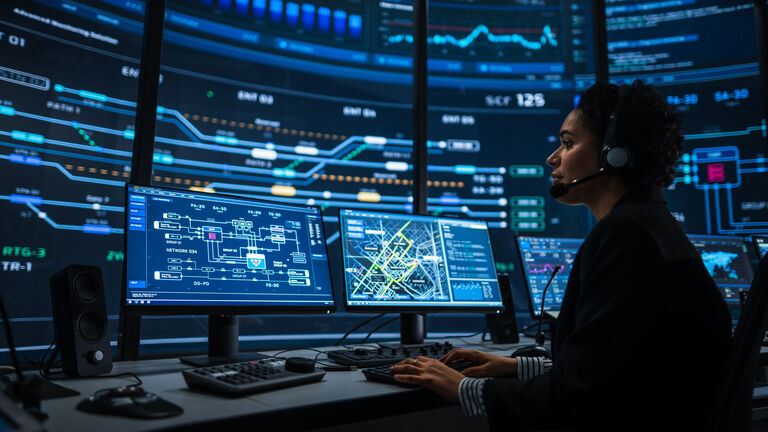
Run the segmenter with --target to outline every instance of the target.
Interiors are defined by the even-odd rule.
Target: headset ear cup
[[[625,147],[613,147],[603,152],[603,167],[611,173],[614,174],[618,174],[626,172],[631,165],[632,161],[630,151]]]

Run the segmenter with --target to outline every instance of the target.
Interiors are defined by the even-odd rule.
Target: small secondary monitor
[[[753,242],[758,252],[758,256],[761,260],[768,252],[768,236],[752,236]]]
[[[125,254],[126,268],[124,304],[127,311],[140,311],[144,313],[250,313],[258,311],[299,312],[306,310],[333,311],[334,301],[321,216],[319,208],[257,201],[248,198],[196,192],[167,188],[128,185],[126,201],[126,237]]]
[[[493,258],[487,224],[483,221],[353,210],[340,210],[340,219],[346,298],[346,305],[350,310],[365,311],[377,310],[394,312],[452,310],[499,311],[503,306]]]
[[[739,237],[696,235],[688,235],[690,241],[701,256],[705,267],[716,283],[727,303],[737,305],[740,300],[740,292],[748,291],[753,278],[753,269],[747,245],[743,238]]]
[[[517,241],[518,247],[529,295],[529,304],[532,316],[539,317],[541,313],[543,300],[545,312],[558,313],[561,307],[574,259],[584,240],[579,238],[542,237],[518,236]],[[546,292],[546,298],[542,299],[543,292],[557,264],[561,266],[561,270],[557,274]]]

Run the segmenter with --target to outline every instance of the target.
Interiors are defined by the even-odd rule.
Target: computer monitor
[[[229,358],[237,355],[237,323],[235,315],[262,312],[280,313],[315,312],[329,312],[335,309],[321,214],[319,208],[258,201],[247,198],[160,187],[126,185],[125,273],[122,302],[127,314],[209,314],[209,357]]]
[[[752,236],[752,239],[758,254],[758,258],[761,259],[768,253],[768,236]]]
[[[518,249],[526,282],[529,299],[530,312],[534,318],[540,318],[543,299],[544,311],[553,314],[559,313],[574,259],[584,240],[580,238],[573,238],[526,236],[518,236],[517,241]],[[550,279],[556,265],[560,265],[561,269],[552,282],[546,294],[546,298],[542,299],[542,295],[545,288]]]
[[[495,268],[487,225],[484,221],[342,209],[340,215],[346,306],[349,311],[372,312],[487,311],[502,310],[503,304]]]
[[[700,235],[688,235],[689,239],[702,258],[705,267],[714,280],[728,304],[734,306],[738,306],[740,299],[740,292],[748,291],[753,278],[753,269],[747,245],[743,238],[737,237]]]

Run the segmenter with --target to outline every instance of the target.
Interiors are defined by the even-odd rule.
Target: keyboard
[[[371,381],[379,382],[404,386],[412,386],[412,385],[394,381],[394,375],[390,369],[391,365],[383,366],[374,367],[362,370],[363,373],[366,378]],[[469,362],[459,362],[453,361],[446,364],[454,370],[461,371],[476,364],[475,363]]]
[[[229,396],[239,396],[314,382],[322,380],[326,372],[321,370],[305,373],[292,372],[285,369],[285,361],[274,358],[184,370],[182,373],[188,387]]]
[[[327,352],[328,358],[346,366],[369,367],[384,365],[391,365],[399,362],[407,358],[422,356],[433,358],[440,358],[449,352],[455,347],[450,343],[437,343],[399,346],[390,348],[388,347],[370,348],[360,347],[352,349],[337,350]]]

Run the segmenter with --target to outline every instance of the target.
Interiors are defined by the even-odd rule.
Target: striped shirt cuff
[[[552,360],[541,357],[515,357],[518,362],[517,377],[521,380],[526,380],[546,373],[552,366]]]
[[[466,377],[460,382],[459,391],[459,401],[463,411],[466,416],[487,416],[486,410],[482,398],[482,390],[488,378],[472,378]]]

